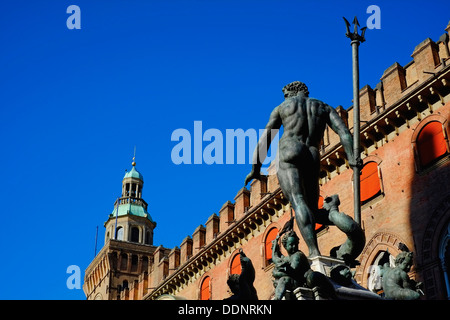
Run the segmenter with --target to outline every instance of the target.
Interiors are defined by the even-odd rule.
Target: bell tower
[[[111,239],[151,245],[153,244],[153,231],[156,225],[147,211],[148,205],[142,197],[142,192],[144,181],[143,176],[136,169],[136,163],[133,157],[132,169],[126,173],[122,181],[122,190],[121,197],[117,199],[114,204],[114,209],[105,223],[106,232],[105,233],[105,244]]]
[[[105,223],[105,242],[103,247],[85,271],[83,289],[88,300],[103,300],[136,299],[146,294],[149,286],[149,276],[154,260],[153,256],[156,249],[153,245],[153,231],[156,225],[147,210],[148,204],[142,197],[144,179],[142,175],[136,168],[135,158],[133,156],[132,168],[123,176],[121,196],[116,199],[113,209]]]

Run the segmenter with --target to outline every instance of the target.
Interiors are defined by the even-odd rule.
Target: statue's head
[[[299,238],[298,237],[296,233],[292,230],[290,230],[284,234],[281,241],[284,247],[289,254],[292,254],[298,251]]]
[[[407,272],[409,272],[410,268],[412,267],[413,261],[413,254],[412,252],[408,252],[402,251],[403,252],[399,253],[395,259],[395,266],[400,268]]]
[[[348,286],[352,284],[352,275],[351,271],[348,266],[338,264],[330,268],[330,277],[337,283],[341,285]]]
[[[240,275],[236,274],[230,274],[228,278],[227,283],[230,289],[233,294],[238,294],[239,292],[239,279]]]
[[[295,82],[290,83],[283,87],[282,91],[283,91],[285,99],[296,96],[301,92],[306,96],[309,96],[309,92],[307,87],[303,82],[297,81],[293,81]]]

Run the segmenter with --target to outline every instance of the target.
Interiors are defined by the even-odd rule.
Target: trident
[[[361,226],[361,216],[360,193],[360,171],[361,167],[360,146],[360,112],[359,89],[359,59],[358,52],[359,44],[365,41],[364,35],[367,27],[361,28],[361,35],[358,34],[358,29],[359,25],[356,15],[353,21],[354,27],[354,32],[350,33],[350,24],[346,18],[343,18],[345,22],[347,31],[346,36],[351,39],[353,68],[353,107],[354,115],[353,138],[353,145],[354,161],[355,167],[353,167],[354,195],[354,220]]]

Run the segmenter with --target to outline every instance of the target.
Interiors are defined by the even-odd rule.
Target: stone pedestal
[[[303,287],[299,287],[294,290],[295,299],[300,300],[327,300],[327,299],[321,296],[317,287],[311,289]]]
[[[309,258],[309,260],[311,265],[311,269],[314,271],[320,272],[328,277],[330,277],[330,270],[333,266],[338,265],[345,265],[344,261],[343,260],[325,256],[315,256],[317,257]]]

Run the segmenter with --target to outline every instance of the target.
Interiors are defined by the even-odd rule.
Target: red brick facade
[[[404,67],[396,63],[384,71],[379,84],[373,89],[368,85],[360,90],[361,126],[362,159],[376,168],[372,177],[379,185],[376,194],[362,205],[361,219],[366,238],[366,246],[358,259],[361,264],[355,268],[355,280],[363,286],[368,287],[370,270],[380,253],[386,250],[395,257],[400,251],[398,246],[401,242],[414,252],[415,262],[410,276],[424,283],[425,299],[446,299],[450,292],[447,292],[445,275],[450,264],[449,226],[450,222],[450,146],[448,137],[450,113],[450,61],[448,43],[434,41],[427,39],[415,48],[412,55],[413,60]],[[200,299],[203,280],[209,281],[209,299],[220,300],[229,296],[226,280],[230,270],[232,260],[240,247],[252,261],[256,271],[255,285],[260,299],[270,299],[273,293],[272,274],[273,266],[265,258],[265,240],[272,227],[280,230],[290,217],[291,208],[279,189],[273,166],[269,175],[260,181],[253,181],[249,190],[245,189],[239,190],[233,202],[226,201],[217,214],[209,217],[204,225],[198,227],[192,236],[185,239],[177,249],[152,248],[153,258],[146,271],[142,272],[129,289],[128,299],[155,299],[165,294],[192,299]],[[327,128],[321,153],[321,197],[339,194],[341,202],[339,210],[353,217],[352,169],[350,170],[338,137]],[[423,128],[433,122],[441,123],[442,129],[437,137],[446,148],[445,153],[426,166],[421,165],[418,145]],[[328,255],[331,249],[345,241],[345,235],[331,225],[318,232],[319,247],[323,255]],[[338,112],[352,130],[353,110],[337,107]],[[307,249],[301,238],[300,249],[306,253]]]

